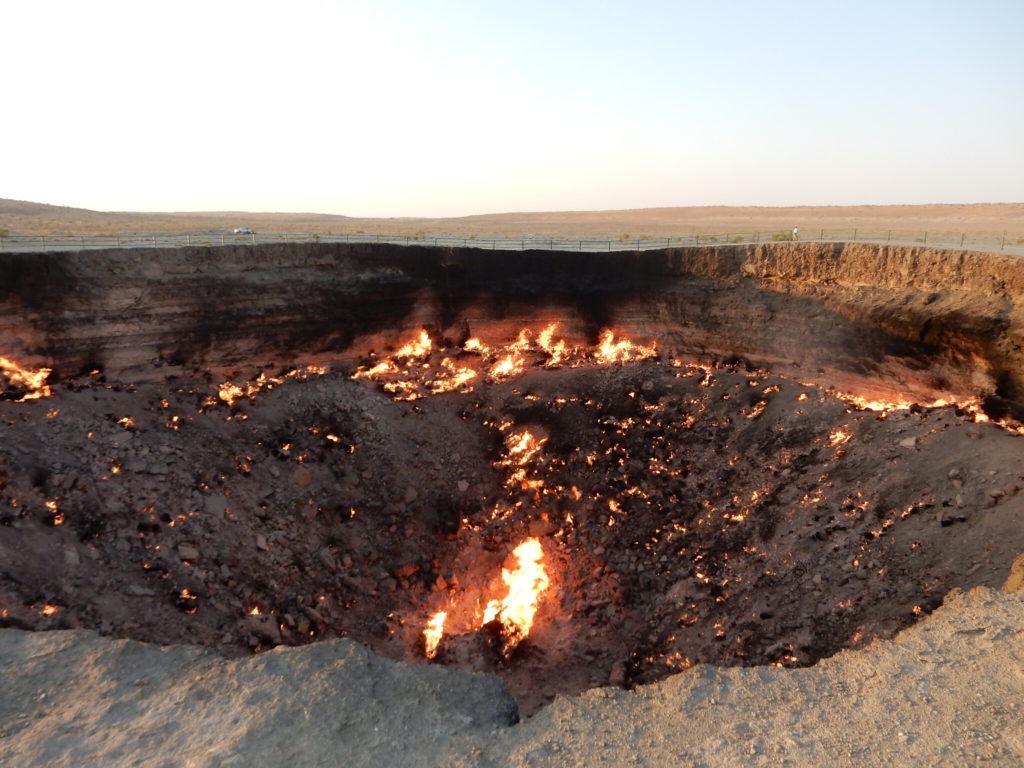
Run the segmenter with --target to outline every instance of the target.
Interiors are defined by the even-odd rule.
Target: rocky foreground
[[[498,678],[380,659],[352,641],[338,640],[300,648],[281,648],[256,656],[230,661],[209,650],[183,646],[163,647],[99,637],[90,631],[28,632],[0,629],[0,668],[5,690],[0,700],[0,765],[7,766],[322,766],[648,766],[671,765],[904,766],[1021,765],[1024,754],[1024,595],[979,588],[950,594],[941,609],[892,640],[841,653],[808,669],[694,667],[658,684],[627,691],[605,688],[557,700],[533,717],[516,725],[516,705]]]

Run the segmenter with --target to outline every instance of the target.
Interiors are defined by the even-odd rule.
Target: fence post
[[[891,230],[888,230],[887,233],[887,242],[889,242],[891,237]]]
[[[923,243],[926,244],[927,244],[927,234],[928,236],[927,230],[924,234]]]
[[[41,234],[40,239],[41,247],[45,248],[45,236],[42,236]]]
[[[961,248],[963,247],[965,239],[965,233],[962,233],[961,235],[961,239],[960,244]]]
[[[855,240],[857,239],[857,228],[854,228],[853,232],[853,236],[852,239]]]

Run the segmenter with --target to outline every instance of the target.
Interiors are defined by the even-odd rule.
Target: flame
[[[227,380],[218,387],[218,397],[228,405],[233,405],[236,400],[243,398],[251,398],[263,390],[269,390],[283,383],[286,379],[293,378],[303,381],[313,376],[323,375],[328,371],[325,366],[310,365],[287,372],[283,377],[273,377],[261,372],[254,381],[244,383],[240,385]]]
[[[480,358],[470,366],[445,355],[446,347],[435,347],[426,329],[420,330],[417,338],[402,344],[391,356],[366,367],[359,367],[353,375],[353,379],[380,379],[382,388],[397,400],[416,400],[428,395],[454,391],[469,392],[484,372],[490,381],[501,381],[523,374],[530,365],[556,366],[630,362],[656,356],[655,347],[636,344],[624,338],[616,340],[613,330],[604,330],[601,339],[601,345],[593,350],[569,345],[564,339],[556,337],[559,325],[551,322],[534,336],[529,328],[521,329],[514,340],[502,345],[490,346],[477,337],[469,337],[460,348],[451,349],[457,355],[470,354]],[[234,390],[225,393],[232,396],[250,394],[242,388],[237,394]]]
[[[518,484],[525,490],[540,490],[544,485],[543,480],[527,478],[527,465],[536,457],[547,440],[546,438],[538,438],[528,430],[524,430],[517,432],[512,432],[506,436],[505,445],[506,457],[495,464],[509,468],[510,472],[505,482],[506,487],[512,487]]]
[[[368,369],[360,369],[354,374],[353,378],[371,378],[388,374],[400,373],[400,369],[392,360],[387,359]]]
[[[540,597],[551,584],[543,563],[543,549],[538,538],[529,538],[518,545],[511,554],[519,561],[514,569],[502,568],[502,580],[509,590],[505,598],[490,600],[484,611],[483,625],[495,620],[500,621],[506,642],[503,652],[505,656],[528,636],[532,628]]]
[[[601,335],[598,347],[594,354],[595,359],[601,363],[616,363],[634,361],[654,357],[656,353],[655,345],[648,346],[636,345],[626,339],[615,340],[615,335],[610,329],[606,329]]]
[[[399,358],[403,357],[408,358],[424,358],[428,356],[432,348],[432,342],[426,329],[421,329],[418,338],[403,345],[396,351],[394,356]]]
[[[546,441],[546,438],[537,439],[529,430],[524,429],[520,433],[512,432],[506,439],[506,449],[509,455],[508,464],[525,464],[538,453]]]
[[[839,445],[847,442],[852,438],[852,434],[847,430],[840,428],[831,433],[829,439],[829,445]]]
[[[439,611],[432,616],[423,632],[425,653],[426,657],[431,659],[436,656],[440,642],[443,638],[445,622],[447,617],[447,611]]]
[[[428,387],[433,394],[460,390],[476,377],[477,373],[474,369],[456,364],[451,358],[445,357],[440,364],[445,371],[440,377],[427,382]]]
[[[463,344],[463,349],[468,352],[484,354],[490,349],[484,345],[479,338],[471,337]]]
[[[549,355],[549,359],[545,364],[546,367],[553,367],[561,363],[567,352],[567,347],[565,341],[560,339],[556,342],[552,341],[554,334],[558,327],[557,323],[553,323],[548,326],[538,335],[537,340],[538,346]]]
[[[8,358],[0,356],[0,371],[6,378],[11,385],[23,387],[28,391],[15,402],[21,402],[51,396],[51,388],[44,383],[52,370],[48,368],[34,369],[25,368]]]
[[[489,374],[491,378],[498,379],[506,378],[522,373],[525,366],[525,362],[522,356],[514,351],[506,355],[490,369]]]
[[[238,399],[248,396],[249,392],[244,388],[229,381],[221,384],[218,389],[218,397],[229,405],[232,405]]]

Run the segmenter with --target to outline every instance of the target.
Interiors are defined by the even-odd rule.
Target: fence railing
[[[661,237],[574,239],[537,235],[515,238],[482,238],[477,236],[372,234],[362,233],[255,233],[239,234],[215,233],[84,235],[0,235],[0,251],[64,251],[89,249],[247,245],[294,242],[352,243],[376,243],[480,248],[495,250],[538,250],[591,252],[636,251],[680,247],[789,241],[793,239],[790,229],[741,233],[691,234]],[[996,235],[974,235],[969,233],[854,229],[814,229],[800,231],[800,241],[823,242],[861,242],[940,246],[979,251],[1024,251],[1024,236],[1018,234]]]

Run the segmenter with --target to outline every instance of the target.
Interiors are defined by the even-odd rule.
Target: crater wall
[[[76,253],[0,254],[0,326],[4,354],[26,365],[51,367],[60,377],[99,367],[111,379],[138,381],[174,371],[243,374],[261,367],[317,362],[349,363],[375,349],[381,351],[422,324],[451,336],[470,333],[487,338],[508,338],[525,324],[560,321],[564,335],[592,340],[605,325],[657,340],[665,354],[719,359],[742,358],[789,376],[881,398],[982,397],[990,410],[1021,416],[1024,394],[1020,301],[1024,294],[1024,266],[1015,257],[928,248],[863,244],[776,243],[612,253],[520,252],[362,244],[303,244],[90,251]]]

